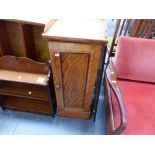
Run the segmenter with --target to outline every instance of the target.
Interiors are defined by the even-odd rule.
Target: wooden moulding
[[[70,53],[68,52],[77,53],[85,53],[89,54],[91,50],[92,47],[91,44],[87,44],[75,43],[59,42],[55,41],[50,41],[49,43],[49,47],[50,51],[57,52]]]
[[[47,76],[48,72],[48,67],[47,63],[41,63],[37,62],[25,57],[19,57],[19,58],[12,56],[2,56],[4,57],[0,57],[0,69],[14,71],[26,72],[31,73],[35,73],[46,74]]]

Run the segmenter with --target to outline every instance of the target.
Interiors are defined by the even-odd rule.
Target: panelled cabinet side
[[[92,47],[90,53],[89,68],[88,72],[88,76],[86,86],[85,98],[84,111],[86,112],[90,111],[90,106],[93,94],[95,83],[96,78],[97,74],[98,67],[99,65],[99,61],[100,59],[102,46],[97,44],[92,44],[91,47]]]

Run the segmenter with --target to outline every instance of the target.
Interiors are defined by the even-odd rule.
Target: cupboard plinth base
[[[72,118],[83,119],[87,120],[90,119],[90,112],[81,112],[77,111],[79,112],[69,111],[65,110],[67,111],[57,111],[57,114],[60,116]]]

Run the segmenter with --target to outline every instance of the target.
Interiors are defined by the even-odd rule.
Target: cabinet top
[[[49,40],[57,41],[72,42],[91,43],[96,43],[103,44],[107,43],[106,36],[106,25],[105,20],[92,20],[88,19],[90,20],[57,20],[50,26],[45,26],[45,30],[43,34],[42,34],[44,38],[46,38]],[[46,28],[47,27],[49,28]]]

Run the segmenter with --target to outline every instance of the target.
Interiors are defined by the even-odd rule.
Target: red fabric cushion
[[[155,134],[155,84],[142,83],[138,82],[127,81],[119,80],[118,82],[122,97],[124,104],[126,114],[127,124],[126,128],[123,132],[122,134]],[[115,126],[119,126],[120,120],[120,114],[118,110],[118,104],[116,99],[113,94],[112,98],[113,102],[114,110]]]
[[[144,39],[128,37],[120,37],[118,43],[116,54],[114,60],[114,67],[118,78],[129,79],[134,80],[151,82],[155,82],[155,40],[149,39]]]

